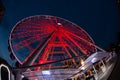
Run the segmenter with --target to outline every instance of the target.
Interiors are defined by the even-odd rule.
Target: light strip
[[[7,66],[3,64],[1,64],[0,67],[0,80],[2,80],[1,77],[2,72],[1,74],[1,68],[3,67],[7,69],[8,73],[8,76],[9,80],[10,80],[10,71],[8,67],[9,66]]]

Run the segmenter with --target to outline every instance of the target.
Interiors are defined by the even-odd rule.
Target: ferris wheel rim
[[[12,34],[11,36],[12,33],[15,29],[17,25],[21,23],[21,22],[31,18],[43,16],[53,17],[57,17],[58,18],[66,21],[73,24],[74,26],[75,24],[75,27],[80,29],[83,30],[84,33],[88,36],[91,41],[91,43],[95,44],[93,43],[95,43],[91,36],[82,28],[73,22],[72,22],[69,20],[67,20],[63,18],[55,16],[47,15],[35,15],[27,17],[26,17],[17,22],[13,27],[10,33],[9,39],[9,43],[11,51],[13,55],[20,64],[23,64],[22,60],[21,62],[20,60],[16,55],[13,49],[12,44]],[[96,47],[95,50],[96,51],[97,51]]]

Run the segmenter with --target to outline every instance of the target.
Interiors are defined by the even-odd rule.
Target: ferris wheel
[[[38,15],[34,16],[31,16],[23,19],[16,24],[13,28],[10,34],[9,40],[10,50],[12,54],[20,64],[25,66],[27,65],[42,64],[56,61],[74,57],[79,56],[89,56],[96,51],[96,48],[92,39],[88,34],[87,32],[86,32],[81,28],[77,25],[65,19],[54,16],[44,15]]]

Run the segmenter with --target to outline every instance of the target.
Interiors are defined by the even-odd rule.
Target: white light
[[[81,65],[83,65],[84,64],[84,60],[82,58],[81,60]]]
[[[21,75],[22,78],[24,78],[24,75]]]
[[[50,75],[51,74],[50,71],[42,71],[42,74],[46,75]]]
[[[63,25],[61,23],[57,23],[59,25]]]
[[[90,61],[93,63],[95,63],[97,60],[97,58],[94,58]]]
[[[81,67],[81,70],[85,70],[85,67]]]

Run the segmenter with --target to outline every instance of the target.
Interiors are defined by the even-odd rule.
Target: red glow
[[[50,39],[47,44],[42,51],[38,57],[37,56],[36,62],[37,64],[41,64],[45,63],[52,62],[63,59],[68,58],[70,58],[76,56],[90,55],[96,50],[93,44],[94,44],[93,40],[90,37],[83,29],[76,25],[66,20],[52,16],[34,16],[25,19],[18,23],[17,24],[13,29],[11,33],[10,40],[10,46],[14,54],[15,55],[16,55],[17,60],[22,63],[28,56],[32,56],[30,54],[37,48],[38,44],[42,45],[42,44],[46,39],[47,41],[48,36],[52,33],[54,34],[50,37]],[[21,56],[24,56],[22,60],[21,57]]]

